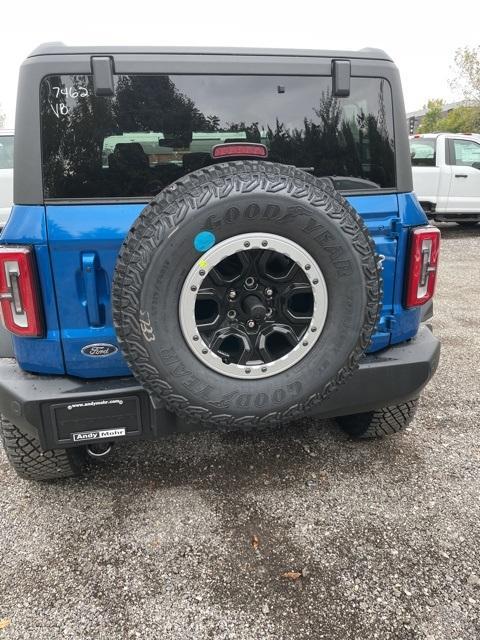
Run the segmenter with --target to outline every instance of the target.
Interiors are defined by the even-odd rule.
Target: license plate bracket
[[[139,436],[142,431],[142,416],[140,399],[134,395],[129,396],[80,399],[50,405],[49,412],[55,445],[76,445],[97,440],[113,440],[130,436]]]

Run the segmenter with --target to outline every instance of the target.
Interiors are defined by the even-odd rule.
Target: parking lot
[[[74,639],[262,639],[323,638],[327,640],[378,639],[472,640],[480,636],[480,497],[480,329],[479,259],[480,227],[466,230],[454,225],[442,225],[443,241],[439,287],[436,299],[434,325],[444,347],[439,371],[425,392],[413,427],[400,436],[376,442],[351,442],[331,422],[308,422],[275,430],[238,434],[201,433],[171,437],[159,443],[117,447],[107,462],[82,479],[42,485],[19,480],[0,451],[0,617],[5,623],[0,638],[37,640]]]

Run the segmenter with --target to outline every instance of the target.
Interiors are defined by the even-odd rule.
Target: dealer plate
[[[100,439],[119,437],[126,435],[126,428],[117,428],[115,429],[108,429],[91,431],[72,433],[72,437],[74,442],[83,441],[90,441]]]
[[[113,397],[77,398],[73,401],[52,405],[50,409],[57,444],[75,443],[112,438],[138,436],[142,430],[142,424],[140,400],[137,396],[127,395]]]

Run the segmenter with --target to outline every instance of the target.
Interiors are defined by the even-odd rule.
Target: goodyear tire
[[[187,175],[160,193],[141,213],[123,243],[116,266],[112,294],[114,323],[120,346],[135,377],[147,389],[155,405],[164,406],[186,420],[227,428],[274,424],[295,420],[316,407],[351,375],[368,345],[377,322],[381,297],[381,282],[374,244],[361,218],[326,180],[317,179],[293,167],[257,161],[238,161],[211,166]],[[218,328],[206,331],[205,310],[196,312],[210,294],[215,298]],[[231,269],[234,260],[238,260],[238,273]],[[294,283],[289,283],[286,274],[293,274]],[[245,277],[255,267],[254,277]]]

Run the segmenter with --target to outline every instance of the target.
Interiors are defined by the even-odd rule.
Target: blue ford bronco
[[[8,459],[22,477],[43,480],[79,474],[87,458],[105,456],[115,441],[156,440],[168,433],[203,428],[240,429],[292,422],[311,415],[334,418],[352,437],[374,437],[397,432],[412,420],[420,392],[436,370],[440,348],[426,321],[431,317],[439,248],[439,231],[431,226],[413,194],[408,138],[399,71],[382,50],[341,51],[70,47],[55,42],[37,48],[21,66],[17,101],[13,209],[0,240],[0,299],[5,330],[12,334],[12,352],[4,349],[0,363],[1,436]]]

